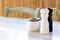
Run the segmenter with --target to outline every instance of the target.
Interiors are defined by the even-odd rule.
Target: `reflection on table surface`
[[[10,18],[4,17],[0,17],[0,40],[60,40],[60,22],[58,22],[54,21],[53,24],[53,32],[47,35],[41,35],[39,31],[35,32],[28,32],[27,29],[27,25],[26,27],[27,21],[27,19],[22,19]]]

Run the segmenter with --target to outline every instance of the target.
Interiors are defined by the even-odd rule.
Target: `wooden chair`
[[[52,19],[55,21],[60,21],[60,10],[59,10],[56,8],[52,8],[53,10]]]
[[[22,12],[29,13],[33,14],[35,18],[38,18],[40,15],[40,9],[38,8],[34,9],[26,7],[19,7],[11,8],[5,7],[4,12],[4,16],[7,17],[9,16],[7,15],[11,12]]]

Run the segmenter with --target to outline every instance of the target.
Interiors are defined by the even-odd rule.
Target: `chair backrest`
[[[59,21],[60,19],[59,20],[60,16],[60,10],[59,10],[56,8],[51,8],[53,9],[52,18],[54,21]]]
[[[57,13],[57,16],[60,16],[60,9],[58,9],[56,13]]]
[[[34,9],[26,7],[19,7],[11,8],[5,7],[4,12],[4,16],[7,17],[9,16],[7,15],[11,12],[21,12],[30,13],[34,15],[34,17],[39,17],[40,15],[40,9],[38,8]]]

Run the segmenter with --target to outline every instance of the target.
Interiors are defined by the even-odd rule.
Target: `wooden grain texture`
[[[35,8],[33,9],[38,8],[42,8],[46,6],[48,7],[52,7],[60,9],[60,0],[0,0],[0,16],[3,16],[4,14],[4,7],[10,7],[8,8],[17,7],[26,7]],[[10,17],[23,18],[34,17],[32,15],[25,13],[27,14],[23,13],[19,13],[13,12],[15,13],[10,13],[9,16]]]
[[[3,2],[4,1],[0,0],[0,16],[3,16]]]
[[[56,0],[56,8],[60,9],[60,0]]]

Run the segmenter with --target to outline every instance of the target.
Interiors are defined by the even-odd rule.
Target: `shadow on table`
[[[48,34],[46,35],[42,35],[38,32],[29,32],[29,40],[52,40],[53,33]]]

